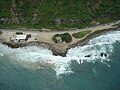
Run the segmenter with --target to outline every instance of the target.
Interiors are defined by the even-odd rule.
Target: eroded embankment
[[[77,46],[82,46],[86,44],[87,44],[87,43],[89,40],[99,36],[106,33],[113,31],[119,31],[119,28],[112,28],[108,29],[98,30],[93,31],[89,34],[84,37],[77,42],[71,45],[70,44],[68,49],[73,48]]]
[[[62,49],[58,49],[60,50],[56,49],[56,46],[53,46],[53,44],[41,42],[36,41],[34,42],[35,41],[30,42],[20,43],[6,42],[3,40],[1,40],[2,44],[5,44],[12,48],[17,48],[27,46],[34,45],[41,46],[47,48],[53,52],[53,55],[57,55],[55,56],[59,55],[64,57],[65,55],[66,57],[67,51],[71,48],[73,48],[77,46],[82,46],[86,44],[87,44],[87,42],[91,39],[99,36],[107,32],[120,30],[117,28],[112,28],[110,29],[96,30],[91,32],[91,33],[87,35],[81,39],[77,42],[68,46],[68,48]]]
[[[113,31],[119,31],[119,28],[112,28],[108,29],[98,30],[93,31],[89,34],[84,37],[77,42],[68,46],[69,47],[63,50],[58,50],[54,48],[56,47],[50,46],[52,47],[51,51],[52,50],[54,55],[66,56],[67,53],[69,49],[73,48],[77,46],[83,46],[87,44],[90,40],[103,34]]]
[[[1,43],[8,46],[9,47],[13,48],[17,48],[29,46],[38,46],[39,47],[40,46],[44,48],[47,48],[52,51],[53,55],[58,56],[59,55],[64,57],[65,55],[66,57],[67,49],[61,50],[62,49],[59,50],[57,49],[58,47],[57,48],[51,44],[47,43],[34,41],[30,42],[23,43],[19,43],[7,42],[1,41]]]

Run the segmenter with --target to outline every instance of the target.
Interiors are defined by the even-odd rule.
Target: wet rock
[[[105,53],[101,53],[101,57],[105,56],[106,58],[107,56],[107,54]]]
[[[103,55],[105,54],[101,53],[101,57],[103,57]]]
[[[92,55],[87,55],[84,57],[90,57]]]
[[[107,57],[107,54],[105,52],[104,56]]]

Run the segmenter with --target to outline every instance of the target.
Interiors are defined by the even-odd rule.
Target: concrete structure
[[[22,40],[25,41],[27,40],[27,35],[16,35],[15,40],[18,41]]]
[[[59,42],[57,43],[62,43],[62,41],[61,37],[56,37],[56,40]]]

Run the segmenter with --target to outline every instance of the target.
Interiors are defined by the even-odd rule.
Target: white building
[[[16,35],[14,38],[15,42],[22,41],[20,40],[25,41],[28,39],[27,35]]]

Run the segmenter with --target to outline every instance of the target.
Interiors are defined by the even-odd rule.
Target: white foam
[[[79,59],[83,61],[84,60],[88,61],[89,62],[94,61],[99,59],[103,60],[101,59],[106,59],[112,51],[113,50],[113,46],[108,44],[103,45],[105,44],[101,45],[89,45],[81,46],[74,48],[70,49],[67,54],[67,58],[69,56],[70,57],[74,57],[72,56],[76,57],[80,58]],[[101,57],[101,53],[107,53],[108,56],[106,58],[105,56]]]
[[[52,51],[51,51],[46,48],[39,47],[35,46],[30,46],[21,48],[13,49],[10,48],[1,44],[0,45],[0,52],[3,52],[4,54],[9,55],[10,58],[12,58],[12,60],[16,62],[16,60],[18,65],[19,61],[21,65],[22,63],[24,67],[31,68],[31,64],[33,64],[33,65],[32,68],[37,68],[37,70],[39,66],[37,66],[39,62],[40,63],[47,63],[53,65],[54,65],[53,68],[56,72],[56,75],[59,75],[64,73],[68,73],[72,72],[69,66],[70,64],[71,58],[67,57],[56,56],[52,55]],[[34,64],[32,63],[36,63]]]
[[[4,54],[2,53],[0,53],[0,57],[4,56]]]
[[[116,42],[116,41],[120,41],[120,31],[113,31],[115,32],[111,32],[107,34],[103,35],[102,35],[91,40],[90,40],[89,44],[93,44],[91,45],[95,44],[99,44],[97,43],[101,44],[105,43],[103,44],[110,44]]]
[[[62,74],[66,74],[73,73],[73,71],[71,71],[71,69],[70,65],[72,60],[73,60],[79,63],[77,64],[82,64],[85,62],[83,61],[92,62],[99,61],[103,62],[107,60],[108,62],[109,60],[109,54],[110,56],[113,50],[113,46],[112,43],[114,43],[116,41],[120,41],[120,31],[115,31],[117,32],[111,32],[111,33],[106,35],[102,35],[93,39],[88,42],[88,45],[75,47],[76,48],[70,48],[72,49],[68,50],[67,57],[56,56],[52,55],[52,51],[51,51],[46,48],[39,47],[35,46],[30,46],[21,48],[13,49],[10,48],[1,44],[0,45],[0,53],[2,53],[10,56],[13,60],[14,61],[21,62],[23,65],[24,66],[28,68],[31,68],[31,63],[33,67],[38,69],[40,67],[40,63],[47,63],[47,65],[49,64],[53,66],[52,68],[55,70],[57,76],[61,75]],[[104,57],[101,57],[101,53],[106,53],[107,55],[107,57],[103,56]]]

